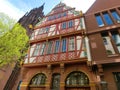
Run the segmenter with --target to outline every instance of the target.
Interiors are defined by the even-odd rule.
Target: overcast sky
[[[19,20],[19,18],[23,16],[26,12],[31,10],[32,9],[40,6],[44,3],[45,3],[44,10],[44,14],[45,14],[49,13],[51,9],[61,1],[65,3],[66,3],[66,5],[73,7],[77,8],[75,9],[80,11],[81,11],[81,10],[85,13],[88,8],[92,5],[95,0],[0,0],[0,12],[3,12],[7,14],[11,17],[17,20]]]

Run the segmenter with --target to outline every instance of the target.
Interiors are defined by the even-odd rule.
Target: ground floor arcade
[[[46,65],[41,66],[29,67],[30,68],[26,67],[25,67],[22,69],[23,73],[23,78],[21,86],[20,84],[21,88],[20,90],[96,90],[97,87],[97,83],[96,80],[97,82],[96,78],[97,79],[95,75],[90,69],[87,65],[86,63],[78,63],[66,64],[60,63],[62,64],[58,64],[52,65],[51,64],[44,66]]]

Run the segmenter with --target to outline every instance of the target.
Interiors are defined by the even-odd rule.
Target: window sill
[[[91,87],[88,85],[67,85],[66,87],[68,88],[79,87]]]
[[[115,55],[109,55],[106,57],[116,57],[120,55],[117,54],[113,54]]]
[[[44,88],[46,86],[44,85],[29,85],[29,87],[39,87]]]

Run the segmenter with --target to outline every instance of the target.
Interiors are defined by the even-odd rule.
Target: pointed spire
[[[41,8],[43,11],[45,3],[45,1],[42,6],[38,7]]]

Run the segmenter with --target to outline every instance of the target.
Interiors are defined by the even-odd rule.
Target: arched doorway
[[[54,74],[52,76],[52,81],[51,90],[60,90],[60,74],[58,73]]]
[[[66,89],[64,90],[90,90],[89,83],[89,79],[85,73],[79,71],[75,71],[71,73],[67,76],[65,83],[65,87]]]
[[[46,77],[45,74],[41,73],[40,73],[36,75],[31,79],[29,86],[29,90],[45,90]]]

